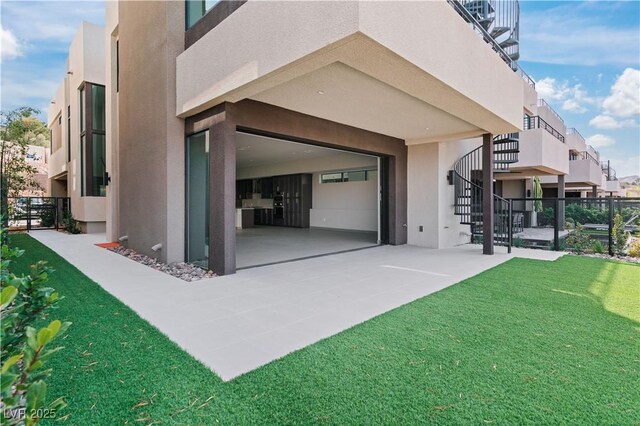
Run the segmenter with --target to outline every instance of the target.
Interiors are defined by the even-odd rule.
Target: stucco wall
[[[120,43],[120,83],[118,121],[119,131],[119,180],[127,183],[119,188],[119,233],[128,235],[128,245],[138,251],[170,262],[184,260],[184,121],[175,117],[175,59],[184,47],[184,2],[171,2],[151,1],[147,2],[121,2],[118,9],[119,23],[118,32]],[[160,242],[164,248],[158,252],[152,252],[151,247]]]
[[[448,183],[447,174],[457,160],[464,155],[479,146],[482,142],[479,138],[449,142],[432,143],[408,146],[408,243],[431,248],[446,248],[470,242],[470,226],[460,224],[460,217],[454,215],[454,187]],[[419,226],[423,226],[423,232],[419,231]]]
[[[518,162],[512,164],[510,168],[516,171],[519,169],[536,169],[543,172],[556,175],[569,173],[569,149],[567,145],[563,143],[544,129],[537,128],[521,132],[520,135]]]

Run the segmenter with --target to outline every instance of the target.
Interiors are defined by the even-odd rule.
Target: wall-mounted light
[[[52,101],[49,103],[54,104],[55,104],[55,101]]]
[[[155,252],[159,251],[162,247],[162,245],[163,244],[159,243],[155,245],[150,248]]]
[[[319,95],[324,95],[325,93],[324,91],[320,90],[318,90],[317,93]]]
[[[128,236],[127,235],[123,235],[125,236],[122,236],[118,238],[119,242],[126,242],[128,240]]]
[[[73,71],[67,71],[68,76],[69,75],[73,75]]]

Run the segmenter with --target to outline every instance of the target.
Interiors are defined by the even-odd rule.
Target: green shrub
[[[565,229],[575,229],[575,224],[576,226],[575,220],[572,218],[566,218],[565,221]]]
[[[516,237],[514,239],[513,237],[512,243],[513,247],[521,248],[525,246],[525,242],[522,238]]]
[[[40,225],[43,227],[50,227],[54,225],[55,223],[56,210],[47,208],[47,209],[42,210],[40,214]]]
[[[78,221],[74,219],[74,218],[70,211],[66,211],[62,222],[64,230],[67,232],[71,234],[77,234],[81,233],[81,230],[78,224]]]
[[[1,244],[2,258],[0,262],[0,319],[0,353],[2,381],[0,392],[2,400],[2,411],[0,415],[2,425],[32,425],[37,423],[42,416],[53,417],[57,411],[65,406],[64,400],[58,399],[45,406],[47,386],[45,381],[52,371],[43,367],[47,359],[63,347],[50,348],[50,343],[65,332],[70,323],[56,320],[50,322],[47,326],[37,329],[34,326],[46,318],[50,310],[60,299],[53,288],[47,287],[48,275],[54,271],[46,266],[46,262],[39,262],[32,266],[31,275],[18,277],[10,271],[11,262],[23,255],[24,251],[9,247],[8,244]],[[0,229],[1,234],[7,233],[5,229]]]
[[[640,239],[634,239],[629,246],[628,252],[627,254],[632,257],[640,257]]]
[[[597,207],[585,207],[579,204],[567,204],[565,210],[565,217],[571,219],[576,223],[585,224],[589,223],[600,224],[608,223],[608,209],[604,209]]]
[[[581,224],[577,224],[575,230],[567,237],[566,242],[566,248],[567,248],[573,251],[577,254],[582,254],[586,252],[591,250],[593,245],[593,241],[588,234],[584,232],[584,228]]]
[[[550,207],[547,207],[537,214],[538,227],[539,226],[553,226],[555,222],[555,220],[554,209]]]
[[[628,233],[624,231],[624,224],[622,216],[619,214],[615,214],[612,230],[613,253],[617,255],[623,255],[626,244],[628,237]]]
[[[605,245],[599,240],[594,240],[592,247],[594,252],[600,254],[605,253],[606,249]]]

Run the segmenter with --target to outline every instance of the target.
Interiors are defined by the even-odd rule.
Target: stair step
[[[499,27],[497,26],[493,28],[490,33],[491,37],[495,39],[496,38],[500,36],[509,31],[510,31],[510,27]]]
[[[518,40],[513,37],[509,37],[509,38],[499,43],[499,46],[503,48],[503,49],[509,47],[514,46],[519,44]]]

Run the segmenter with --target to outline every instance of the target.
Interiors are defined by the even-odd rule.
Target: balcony
[[[602,181],[602,174],[598,160],[586,151],[584,151],[578,154],[572,154],[569,161],[570,173],[566,176],[565,181],[566,186],[573,187],[588,187],[596,185],[600,186]]]
[[[543,99],[539,99],[537,103],[537,115],[560,134],[564,137],[567,133],[566,125],[562,117]]]
[[[567,146],[564,142],[564,137],[561,135],[545,122],[537,117],[531,117],[525,131],[520,132],[520,152],[518,155],[518,161],[510,166],[513,176],[503,178],[520,178],[530,176],[559,175],[569,173],[569,150]],[[501,178],[499,174],[497,178]]]
[[[566,132],[566,140],[565,140],[570,150],[577,152],[587,151],[587,146],[584,137],[574,128],[568,128]]]
[[[622,189],[619,181],[617,180],[612,180],[610,181],[605,181],[603,186],[603,190],[608,193],[610,193],[614,196],[622,196]]]
[[[65,147],[61,147],[51,154],[49,158],[48,171],[48,178],[57,178],[67,173],[67,155]]]
[[[522,82],[525,74],[514,72],[446,2],[255,2],[248,1],[178,56],[176,64],[177,97],[176,114],[181,117],[188,117],[224,102],[234,103],[249,99],[405,140],[408,144],[469,138],[488,132],[495,134],[516,132],[520,128],[523,99]]]
[[[560,142],[565,143],[565,136],[558,131],[553,127],[544,119],[538,116],[528,117],[528,116],[524,118],[523,125],[523,130],[527,130],[539,128],[539,129],[543,129],[560,141]]]

